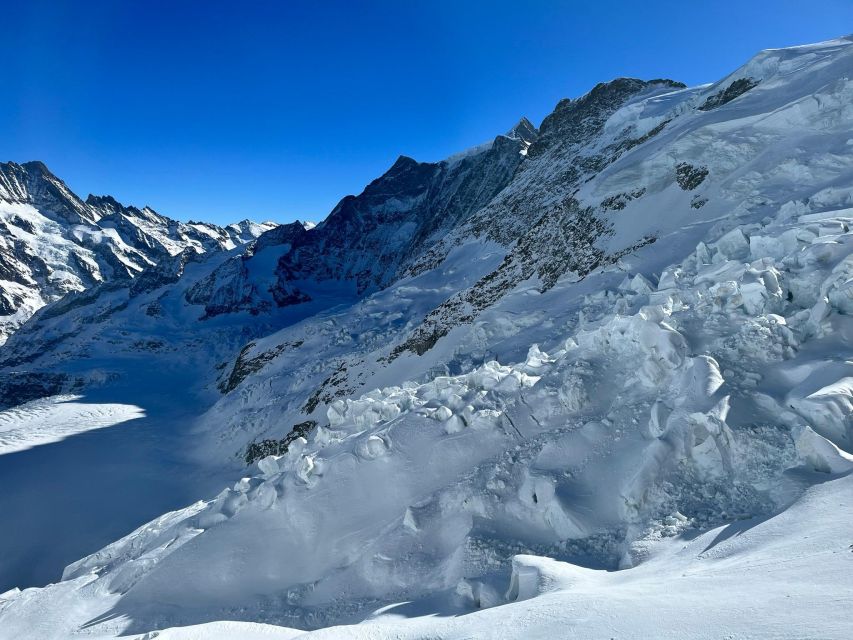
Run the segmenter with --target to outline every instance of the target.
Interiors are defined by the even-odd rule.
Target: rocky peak
[[[529,144],[526,139],[535,136],[535,127],[523,118],[511,131],[514,137],[498,136],[494,142],[437,163],[424,163],[401,155],[387,172],[369,184],[359,196],[346,196],[315,230],[302,236],[305,244],[282,259],[290,268],[279,273],[308,273],[321,279],[355,279],[358,293],[387,285],[432,244],[442,229],[449,230],[481,208],[510,181],[523,157],[521,153]]]
[[[600,83],[582,97],[575,99],[563,99],[556,106],[553,112],[544,119],[539,129],[539,137],[531,147],[529,154],[532,157],[539,155],[555,143],[582,144],[600,132],[608,118],[629,100],[651,87],[668,86],[674,89],[685,87],[682,83],[658,79],[647,81],[631,78],[618,78],[609,82]]]
[[[94,224],[98,216],[57,177],[51,173],[44,163],[39,161],[32,161],[21,164],[12,162],[0,163],[0,201],[30,204],[37,208],[47,217],[59,222],[74,224]]]
[[[242,243],[252,242],[267,232],[279,226],[278,223],[268,221],[257,223],[247,219],[227,225],[226,230],[232,237]]]
[[[106,212],[112,212],[119,211],[125,208],[123,205],[110,195],[97,196],[93,194],[89,194],[86,200],[86,204],[94,208],[102,210]]]
[[[509,138],[523,141],[527,143],[531,143],[535,141],[539,134],[538,129],[525,117],[523,117],[504,135]]]
[[[302,223],[297,220],[292,223],[277,225],[260,235],[249,248],[247,253],[255,253],[267,247],[284,245],[289,243],[293,244],[298,242],[304,238],[307,231]]]

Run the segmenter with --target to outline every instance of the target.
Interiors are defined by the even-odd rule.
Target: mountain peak
[[[400,154],[396,160],[389,170],[390,171],[397,169],[401,169],[410,166],[417,165],[418,163],[416,160],[408,156]]]
[[[93,224],[96,220],[94,212],[68,188],[66,184],[52,173],[43,162],[35,160],[20,164],[14,162],[0,163],[0,199],[9,202],[26,203],[32,205],[53,219],[73,224]]]
[[[34,160],[23,163],[21,166],[29,172],[33,172],[55,177],[52,173],[48,168],[44,162],[38,160]]]
[[[100,283],[136,277],[144,270],[187,249],[198,253],[232,249],[252,241],[274,225],[247,223],[240,228],[226,230],[210,223],[187,224],[162,216],[149,207],[138,208],[122,204],[112,196],[89,194],[85,201],[80,198],[40,160],[21,163],[0,163],[0,205],[11,205],[14,213],[0,231],[0,344],[39,308],[73,291],[82,291]]]
[[[648,81],[626,77],[619,77],[607,82],[596,84],[590,91],[578,98],[572,99],[566,98],[559,101],[552,113],[546,116],[539,128],[539,135],[529,151],[531,156],[539,155],[555,144],[574,144],[589,140],[601,131],[607,119],[629,101],[654,89],[670,88],[674,89],[685,87],[682,83],[664,79],[655,79]]]
[[[107,195],[95,195],[90,193],[84,202],[88,205],[99,209],[116,210],[124,209],[124,205],[116,200],[113,196]]]
[[[526,117],[522,117],[505,135],[509,138],[514,139],[519,139],[529,143],[534,141],[538,136],[538,130]]]

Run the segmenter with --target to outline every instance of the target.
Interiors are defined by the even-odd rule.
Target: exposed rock
[[[688,191],[696,189],[706,178],[709,172],[708,168],[703,166],[694,166],[688,163],[683,162],[676,165],[676,182],[682,190]]]
[[[79,388],[82,384],[82,380],[72,378],[65,374],[56,374],[44,372],[15,372],[0,375],[0,409],[16,406],[30,401],[48,396],[71,392]]]
[[[294,342],[286,342],[276,346],[274,349],[263,352],[251,358],[247,356],[255,346],[255,342],[251,342],[244,347],[237,358],[226,381],[220,385],[220,390],[224,393],[228,393],[236,388],[247,376],[260,370],[267,363],[286,350],[293,349],[300,347],[303,343],[301,340]]]
[[[288,452],[289,446],[298,438],[304,438],[317,426],[317,422],[313,420],[307,420],[293,426],[286,436],[278,440],[272,439],[265,439],[259,442],[253,442],[247,448],[244,458],[246,464],[251,464],[256,461],[271,455],[276,456],[281,456]]]
[[[643,196],[646,190],[645,188],[641,188],[629,192],[617,194],[604,199],[600,206],[602,210],[623,210],[629,202]]]
[[[699,110],[706,111],[714,109],[730,102],[758,85],[759,81],[747,77],[734,80],[730,85],[707,98],[703,104],[699,107]]]

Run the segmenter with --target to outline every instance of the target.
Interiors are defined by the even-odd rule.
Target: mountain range
[[[89,196],[84,202],[42,163],[37,161],[21,164],[0,162],[0,308],[0,341],[5,341],[9,335],[38,309],[72,291],[82,291],[100,283],[133,278],[147,268],[188,249],[201,253],[232,249],[254,239],[276,225],[269,223],[253,223],[247,220],[223,228],[209,223],[181,222],[167,218],[146,207],[142,209],[123,205],[110,196]]]
[[[597,85],[580,98],[562,100],[537,128],[525,118],[490,141],[435,163],[401,157],[358,195],[345,197],[319,224],[183,224],[103,197],[77,198],[40,163],[0,165],[0,269],[6,343],[0,349],[0,482],[20,489],[0,497],[0,511],[17,522],[0,533],[0,638],[42,637],[247,638],[556,638],[851,637],[853,432],[853,36],[807,46],[765,50],[716,83],[691,88],[673,80],[620,78]]]

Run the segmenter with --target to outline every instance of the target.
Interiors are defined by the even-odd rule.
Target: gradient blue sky
[[[129,204],[148,204],[170,217],[226,222],[238,219],[321,219],[344,194],[357,193],[401,154],[432,161],[493,137],[526,114],[537,125],[560,98],[581,95],[597,82],[619,76],[668,77],[692,84],[713,81],[733,70],[761,48],[807,43],[853,32],[853,0],[792,0],[691,2],[622,0],[590,2],[506,1],[285,2],[26,0],[4,3],[0,25],[0,160],[43,160],[80,195],[108,193]]]

